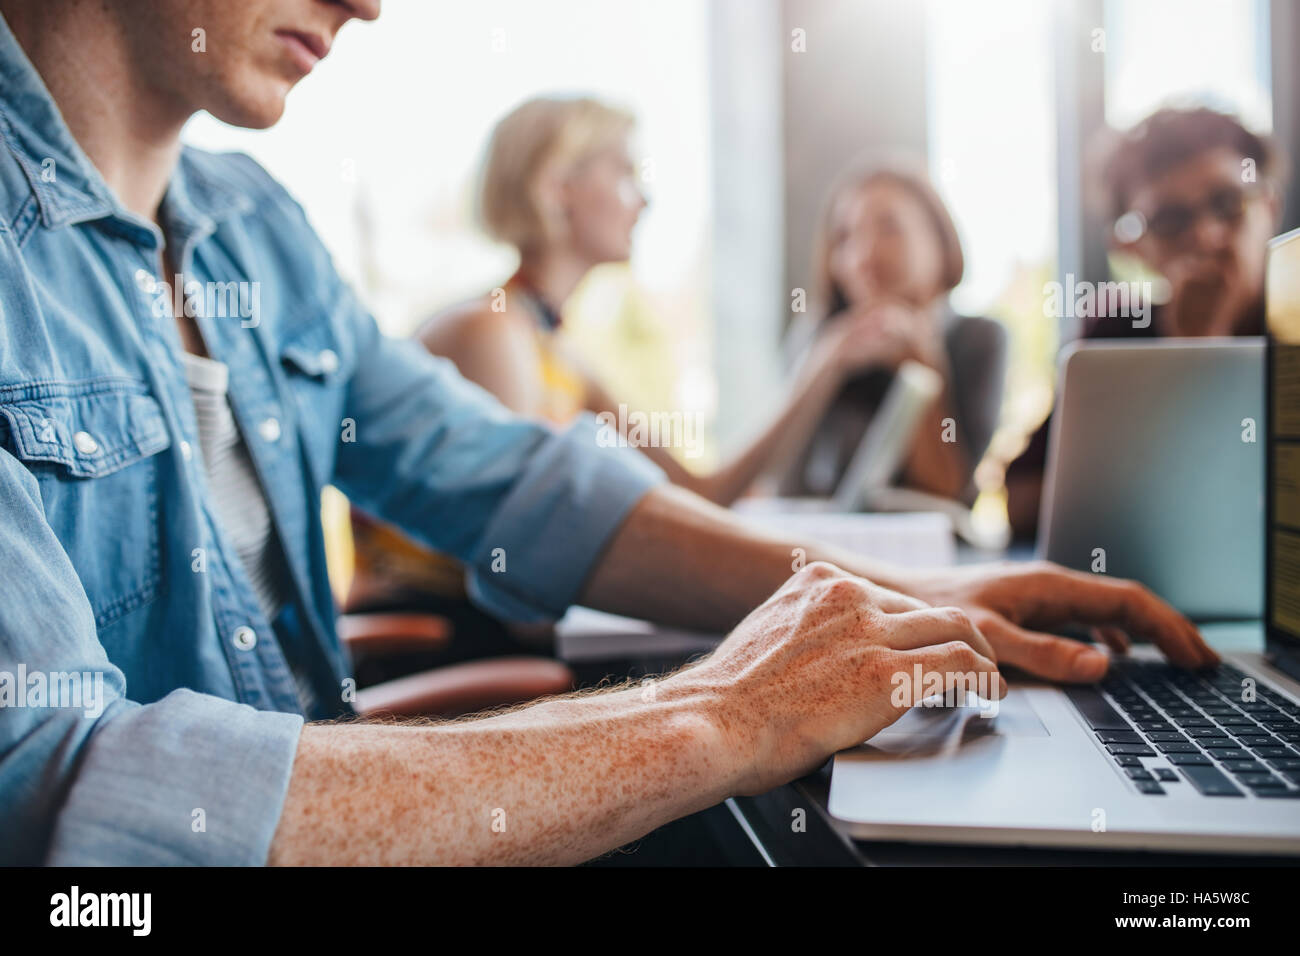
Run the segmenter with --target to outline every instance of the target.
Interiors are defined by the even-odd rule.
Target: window
[[[1124,130],[1161,106],[1194,103],[1237,113],[1249,127],[1264,133],[1272,130],[1268,0],[1126,0],[1105,0],[1105,112],[1107,124]]]
[[[976,4],[957,0],[929,0],[926,32],[928,132],[931,175],[950,209],[962,239],[966,263],[965,277],[951,297],[957,312],[998,318],[1008,327],[1009,359],[1003,422],[986,456],[989,462],[1006,462],[1017,453],[1025,437],[1050,410],[1057,329],[1042,313],[1042,286],[1054,276],[1057,252],[1056,135],[1053,95],[1052,6],[1037,0],[1001,0]],[[976,477],[982,489],[1000,487],[1000,469],[983,467]]]

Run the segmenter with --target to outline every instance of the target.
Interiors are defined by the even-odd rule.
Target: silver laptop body
[[[1066,349],[1061,360],[1060,401],[1052,420],[1051,451],[1043,487],[1039,540],[1039,555],[1068,567],[1140,580],[1195,621],[1259,619],[1263,605],[1264,431],[1264,342],[1263,338],[1077,342]]]

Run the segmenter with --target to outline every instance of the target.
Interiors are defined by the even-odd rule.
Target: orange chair
[[[517,656],[482,659],[453,664],[384,681],[358,690],[354,707],[363,716],[422,716],[450,718],[572,691],[576,682],[574,674],[564,663],[550,658]],[[370,659],[387,655],[436,650],[446,646],[453,636],[450,622],[434,615],[411,613],[344,613],[338,620],[339,634],[357,669]]]
[[[494,657],[402,673],[411,662],[399,660],[446,649],[454,638],[452,620],[432,613],[368,613],[357,609],[395,602],[401,595],[393,593],[394,582],[402,576],[382,567],[357,564],[348,500],[332,488],[327,490],[322,510],[331,580],[344,611],[337,623],[339,634],[352,659],[354,670],[363,681],[353,705],[362,716],[384,715],[453,717],[571,691],[577,681],[570,668],[552,658],[524,656]],[[384,679],[365,685],[365,671],[381,672]],[[354,514],[363,523],[374,522],[358,512]],[[380,664],[386,656],[393,659],[386,668]]]

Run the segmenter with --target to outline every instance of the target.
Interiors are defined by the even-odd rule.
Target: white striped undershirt
[[[228,398],[229,372],[227,364],[187,352],[182,354],[184,367],[195,410],[202,457],[218,521],[231,542],[256,593],[257,600],[268,622],[273,622],[291,598],[291,581],[276,539],[270,511],[247,448],[238,429]],[[304,675],[291,658],[290,663],[304,711],[311,713],[315,698]]]

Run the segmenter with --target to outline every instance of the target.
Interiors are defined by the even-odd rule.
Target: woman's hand
[[[831,373],[843,378],[868,368],[881,368],[892,371],[909,359],[934,367],[941,350],[934,340],[932,322],[926,313],[901,303],[889,302],[847,311],[832,319],[818,341]]]

